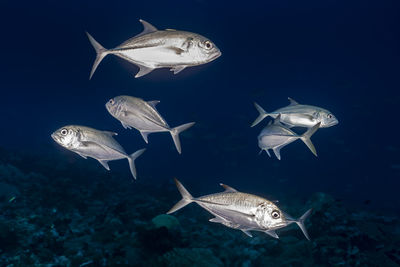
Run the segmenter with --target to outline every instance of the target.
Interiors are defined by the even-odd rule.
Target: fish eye
[[[327,116],[330,120],[333,116],[332,114],[328,114]]]
[[[204,42],[204,44],[205,48],[209,50],[210,49],[213,47],[213,44],[209,41],[208,40]]]
[[[68,132],[68,130],[64,128],[65,129],[63,129],[60,131],[61,135],[66,136]]]
[[[110,99],[109,102],[111,105],[114,105],[115,101],[112,99]]]
[[[272,218],[276,219],[280,218],[280,212],[277,210],[273,210],[271,214]]]

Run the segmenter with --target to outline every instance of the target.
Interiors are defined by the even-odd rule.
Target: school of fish
[[[96,53],[96,57],[89,78],[91,79],[98,66],[106,55],[115,55],[139,67],[135,77],[139,78],[158,68],[169,68],[175,75],[186,68],[208,63],[221,56],[221,51],[212,41],[202,35],[190,32],[170,29],[160,30],[144,20],[139,20],[143,26],[143,31],[112,49],[106,49],[87,32],[88,38]],[[263,232],[275,238],[280,238],[275,231],[294,223],[298,225],[306,238],[310,240],[304,222],[312,213],[311,209],[307,210],[301,217],[295,219],[281,210],[274,202],[252,194],[244,193],[224,184],[220,184],[226,191],[194,198],[176,178],[175,183],[183,198],[166,213],[173,213],[193,202],[206,210],[214,216],[209,222],[219,223],[229,228],[240,230],[248,236],[252,238],[252,231]],[[289,97],[290,105],[268,113],[258,104],[254,103],[259,115],[250,127],[255,126],[269,116],[273,119],[262,130],[258,136],[258,147],[271,157],[269,150],[273,151],[277,159],[281,160],[280,149],[300,138],[316,157],[317,152],[310,138],[319,128],[326,128],[338,124],[337,118],[329,111],[320,107],[300,104]],[[99,130],[86,126],[68,125],[61,127],[51,134],[52,139],[61,146],[79,155],[85,159],[89,157],[98,161],[106,170],[110,170],[108,162],[121,159],[127,159],[132,177],[136,180],[137,174],[135,163],[136,159],[144,153],[145,147],[131,154],[126,153],[122,146],[114,138],[118,134],[110,131]],[[105,107],[112,117],[119,121],[125,129],[137,129],[147,144],[149,133],[166,132],[171,134],[177,153],[182,154],[181,142],[178,134],[194,126],[194,122],[185,123],[175,127],[170,127],[167,122],[157,110],[156,105],[161,102],[157,100],[146,101],[138,97],[121,95],[114,97],[106,102]],[[306,128],[304,133],[298,134],[291,129],[301,127]]]

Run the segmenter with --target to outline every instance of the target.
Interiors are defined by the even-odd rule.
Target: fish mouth
[[[222,55],[221,51],[218,51],[218,52],[214,54],[211,58],[211,60],[215,60],[216,59]]]
[[[340,121],[336,120],[330,124],[330,126],[334,126],[338,124],[339,122]]]
[[[58,143],[59,143],[59,138],[57,134],[56,133],[52,133],[51,136],[52,139]]]

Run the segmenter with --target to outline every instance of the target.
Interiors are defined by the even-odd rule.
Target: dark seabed
[[[398,124],[400,56],[400,5],[398,1],[275,1],[219,2],[206,0],[182,1],[6,1],[0,3],[2,31],[0,73],[1,103],[0,177],[0,266],[400,266],[400,185],[399,128]],[[136,80],[137,67],[114,56],[106,56],[91,79],[87,80],[96,54],[85,35],[86,30],[108,49],[141,32],[140,18],[161,29],[171,28],[199,33],[211,39],[222,52],[222,56],[207,64],[186,69],[175,75],[167,69],[156,70]],[[194,203],[171,215],[164,215],[181,197],[172,179],[178,178],[195,197],[222,191],[218,183],[224,183],[242,191],[279,201],[278,207],[297,218],[310,208],[314,211],[305,224],[312,241],[307,240],[296,225],[278,230],[279,240],[257,231],[252,239],[240,231],[209,222],[213,216]],[[251,124],[258,115],[252,103],[257,101],[267,112],[288,105],[288,96],[300,103],[321,106],[331,111],[340,120],[338,125],[318,130],[311,138],[319,154],[316,158],[300,140],[281,149],[282,161],[258,153],[257,136],[270,118],[251,128]],[[86,125],[98,129],[118,132],[117,140],[130,153],[142,148],[148,149],[136,162],[138,179],[132,182],[127,160],[110,162],[111,171],[107,171],[93,159],[86,160],[56,144],[50,136],[53,131],[67,124]],[[195,126],[181,134],[182,155],[177,154],[169,133],[151,134],[147,145],[137,130],[126,130],[103,107],[109,99],[118,95],[130,95],[149,100],[161,100],[157,108],[172,127],[195,120]]]

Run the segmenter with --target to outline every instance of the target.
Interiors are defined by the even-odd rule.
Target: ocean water
[[[4,1],[0,3],[2,31],[0,73],[1,103],[0,179],[0,266],[396,266],[400,266],[399,189],[400,166],[397,110],[399,101],[399,3],[395,1],[260,1],[234,2],[198,1],[68,1]],[[96,53],[86,37],[85,30],[108,49],[143,31],[139,19],[144,19],[160,29],[170,28],[198,33],[211,39],[222,52],[222,56],[207,64],[188,68],[175,75],[167,69],[159,69],[135,80],[138,67],[110,54],[102,61],[92,79],[88,79]],[[163,216],[181,197],[173,182],[174,177],[178,178],[195,197],[222,191],[219,183],[278,202],[280,208],[297,218],[310,208],[315,210],[305,224],[312,240],[308,242],[296,226],[278,231],[280,240],[259,232],[252,239],[239,231],[209,222],[212,216],[194,203],[168,217]],[[282,161],[258,152],[257,136],[270,119],[266,119],[254,128],[249,127],[258,114],[252,103],[257,102],[268,112],[289,104],[288,96],[301,103],[327,108],[339,119],[339,125],[318,130],[311,138],[319,155],[315,157],[300,140],[281,149]],[[130,153],[142,148],[148,149],[136,162],[138,180],[132,181],[126,160],[112,161],[108,172],[94,158],[86,160],[56,144],[49,135],[66,124],[76,124],[119,133],[115,138]],[[178,154],[168,133],[151,134],[147,145],[137,130],[126,130],[105,109],[105,103],[116,95],[129,95],[149,100],[159,100],[158,110],[172,127],[193,121],[196,125],[181,134],[182,154]],[[301,134],[305,129],[295,128]]]

